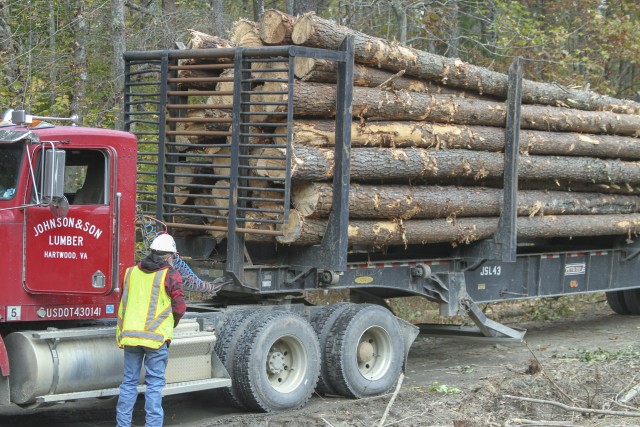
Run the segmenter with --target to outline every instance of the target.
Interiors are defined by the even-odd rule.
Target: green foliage
[[[324,0],[319,14],[356,30],[388,39],[398,39],[400,13],[405,15],[407,24],[407,43],[417,48],[444,55],[455,53],[464,60],[504,72],[516,56],[525,57],[527,77],[534,80],[551,81],[571,86],[586,87],[621,98],[633,98],[640,89],[640,43],[640,3],[632,0],[607,1],[599,0],[551,0],[543,1],[521,0],[473,0],[437,1],[382,0],[375,2],[356,0]],[[0,52],[4,58],[0,70],[0,108],[25,108],[35,114],[70,115],[78,89],[79,75],[87,72],[86,89],[80,108],[86,125],[112,127],[120,114],[122,100],[113,83],[112,49],[110,2],[96,1],[32,0],[28,2],[9,2],[0,15]],[[214,32],[210,1],[204,0],[176,0],[176,11],[165,15],[161,2],[130,2],[125,14],[126,41],[128,50],[173,48],[176,41],[185,41],[189,28]],[[241,18],[253,19],[253,2],[224,0],[224,22],[231,23]],[[80,15],[86,23],[87,68],[73,63]],[[283,0],[266,0],[264,7],[285,10],[287,2]]]
[[[429,392],[433,393],[450,394],[460,394],[461,390],[455,387],[448,386],[437,381],[434,381],[431,385],[429,389]]]
[[[625,360],[627,359],[635,361],[640,355],[640,348],[631,346],[617,351],[610,351],[600,348],[594,350],[578,349],[576,353],[567,355],[561,355],[555,356],[556,358],[569,359],[578,359],[580,362],[589,363],[608,362],[616,360]]]
[[[531,307],[527,314],[527,319],[537,321],[551,320],[568,317],[574,310],[574,308],[570,298],[560,297],[562,298],[545,298],[537,300],[535,302]]]

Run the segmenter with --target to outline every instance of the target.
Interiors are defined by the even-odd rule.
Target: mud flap
[[[230,375],[222,362],[214,350],[211,354],[212,370],[212,377],[222,379],[231,379]]]
[[[419,334],[421,330],[416,326],[400,318],[396,317],[396,320],[402,332],[402,336],[404,343],[404,348],[405,352],[404,356],[403,371],[404,372],[406,368],[408,359],[408,355],[412,344]]]

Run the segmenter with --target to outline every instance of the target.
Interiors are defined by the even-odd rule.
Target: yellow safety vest
[[[136,266],[126,270],[122,296],[119,307],[117,323],[116,340],[119,347],[130,346],[142,346],[154,349],[160,348],[164,342],[173,338],[173,330],[174,324],[171,300],[165,289],[164,283],[168,268],[151,273],[146,273]]]

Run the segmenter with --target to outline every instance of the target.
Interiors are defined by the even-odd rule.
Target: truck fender
[[[10,374],[10,369],[8,355],[4,340],[2,336],[0,336],[0,372],[4,377],[8,377]]]
[[[7,350],[5,344],[4,340],[2,336],[0,336],[0,372],[3,376],[0,376],[0,406],[10,405],[10,391],[9,382],[10,368]]]

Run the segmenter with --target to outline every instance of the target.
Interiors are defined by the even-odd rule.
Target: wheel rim
[[[266,373],[269,381],[273,388],[282,393],[287,393],[293,391],[304,381],[307,363],[307,355],[304,348],[298,339],[292,336],[285,336],[277,340],[270,348],[267,354],[266,365]]]
[[[383,377],[387,372],[391,364],[393,356],[393,350],[391,344],[391,339],[386,330],[378,326],[374,326],[366,330],[361,336],[359,340],[356,353],[358,369],[362,376],[369,380],[377,380]]]

